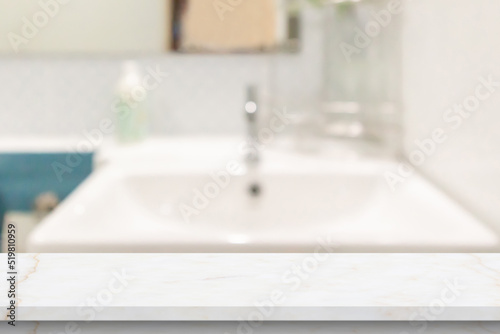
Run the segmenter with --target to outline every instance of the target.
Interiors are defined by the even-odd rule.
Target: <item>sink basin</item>
[[[163,146],[162,156],[139,158],[135,155],[109,160],[87,180],[54,212],[41,223],[31,235],[28,248],[29,252],[310,252],[319,251],[354,252],[482,252],[499,251],[499,239],[495,233],[458,205],[420,175],[413,175],[394,193],[386,183],[383,174],[388,170],[394,170],[395,162],[391,160],[357,155],[346,149],[335,154],[301,153],[276,147],[265,150],[257,172],[249,173],[242,168],[227,169],[227,142],[204,143],[203,150],[195,141],[191,145],[172,139]]]

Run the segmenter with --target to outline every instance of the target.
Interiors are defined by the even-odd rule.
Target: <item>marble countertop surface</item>
[[[17,254],[17,320],[44,321],[94,321],[146,320],[204,321],[208,320],[235,321],[341,320],[346,321],[500,321],[500,254],[344,254],[319,253],[315,254]],[[2,273],[0,302],[7,318],[6,308],[9,304],[7,254],[0,254]]]

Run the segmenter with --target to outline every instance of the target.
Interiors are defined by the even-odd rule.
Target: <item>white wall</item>
[[[79,135],[86,131],[96,128],[103,118],[113,117],[112,103],[115,96],[114,89],[121,75],[121,63],[123,59],[70,59],[66,58],[28,59],[7,59],[0,62],[1,81],[0,86],[0,135],[56,135]],[[267,58],[263,56],[166,56],[139,58],[140,69],[157,68],[170,74],[157,89],[150,92],[148,102],[152,134],[235,133],[244,129],[242,109],[246,84],[255,83],[264,88],[267,76]]]
[[[421,167],[422,171],[465,206],[485,221],[494,224],[500,231],[500,87],[460,124],[455,130],[450,123],[443,119],[443,114],[457,103],[461,103],[474,94],[480,78],[491,76],[500,84],[500,0],[413,0],[408,3],[405,21],[404,44],[404,59],[405,149],[407,156],[417,148],[413,140],[428,138],[434,129],[441,128],[446,131],[447,139],[444,143],[438,144],[436,153],[430,155]]]
[[[56,52],[69,53],[109,53],[132,52],[163,52],[167,49],[170,25],[167,7],[171,1],[159,0],[138,1],[134,0],[87,0],[83,1],[69,0],[38,0],[22,1],[0,0],[0,53],[13,53],[17,50],[21,53],[51,53]]]

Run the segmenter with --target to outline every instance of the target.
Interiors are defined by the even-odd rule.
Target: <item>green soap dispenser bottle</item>
[[[122,64],[122,76],[117,87],[117,94],[119,101],[119,111],[117,114],[117,129],[116,133],[118,142],[123,143],[133,143],[141,141],[146,138],[148,127],[147,101],[148,95],[147,90],[142,85],[142,79],[141,71],[137,63],[133,61],[127,61]]]

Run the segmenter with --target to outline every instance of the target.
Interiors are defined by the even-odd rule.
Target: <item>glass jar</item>
[[[323,88],[321,110],[325,123],[325,133],[329,136],[371,139],[385,141],[397,140],[394,132],[399,126],[401,110],[401,43],[400,39],[402,8],[394,9],[391,1],[377,0],[359,0],[335,1],[331,0],[324,3],[324,55]]]

